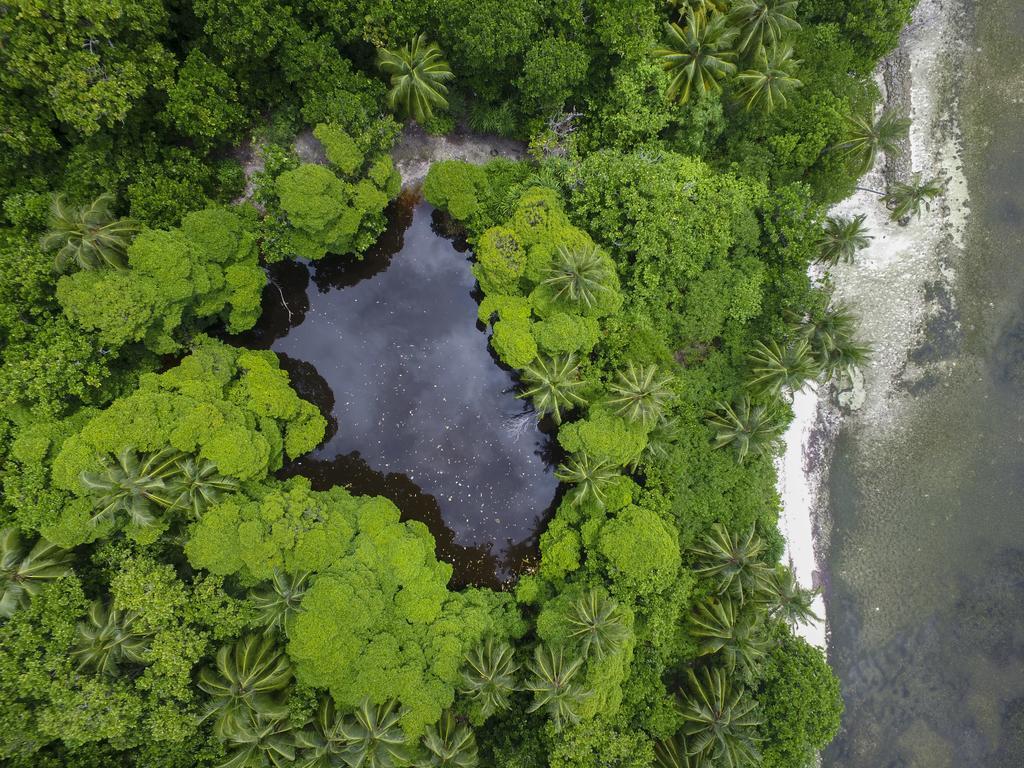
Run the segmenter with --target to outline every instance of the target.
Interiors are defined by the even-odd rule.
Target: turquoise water
[[[831,628],[829,658],[841,679],[847,708],[840,735],[823,757],[828,768],[948,767],[1020,768],[1024,763],[1024,300],[1024,70],[1019,53],[1024,37],[1024,1],[996,0],[979,5],[960,94],[971,210],[965,253],[955,266],[958,277],[947,311],[929,325],[926,340],[910,355],[945,372],[911,393],[898,423],[870,440],[853,419],[840,431],[829,482],[832,528],[826,597]]]

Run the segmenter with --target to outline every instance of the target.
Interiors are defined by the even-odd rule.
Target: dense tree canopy
[[[426,0],[210,0],[42,3],[16,0],[0,10],[0,551],[0,762],[17,767],[491,766],[495,768],[705,766],[803,768],[836,731],[842,700],[822,653],[794,636],[814,598],[782,564],[773,456],[791,415],[787,397],[806,383],[845,374],[868,357],[853,316],[808,277],[808,266],[853,259],[868,239],[860,220],[825,217],[879,153],[897,150],[906,116],[874,113],[876,60],[894,46],[911,0]],[[299,396],[275,353],[246,349],[234,335],[256,324],[275,261],[317,259],[324,268],[359,260],[381,238],[403,184],[391,155],[397,139],[447,133],[442,148],[467,129],[522,140],[525,160],[434,161],[420,191],[436,211],[434,226],[470,244],[481,321],[497,361],[516,373],[520,395],[552,434],[552,470],[564,487],[539,533],[539,558],[502,589],[454,588],[430,533],[388,500],[277,473],[323,441],[327,423],[319,408]],[[934,182],[918,179],[880,192],[900,220],[942,193]]]

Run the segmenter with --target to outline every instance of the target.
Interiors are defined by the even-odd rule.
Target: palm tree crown
[[[745,696],[742,689],[734,686],[722,669],[705,667],[697,674],[691,669],[688,674],[689,685],[680,702],[680,711],[683,721],[682,734],[690,754],[698,758],[698,764],[720,765],[729,768],[741,768],[758,763],[758,754],[754,744],[759,721],[755,714],[756,703]]]
[[[930,201],[944,192],[944,185],[937,179],[933,179],[922,181],[920,174],[915,174],[912,180],[908,183],[900,182],[893,184],[883,199],[890,211],[890,218],[894,221],[906,222],[912,216],[920,216],[922,204],[929,211]]]
[[[747,112],[755,107],[769,113],[786,105],[788,94],[803,85],[794,74],[800,62],[792,58],[792,47],[786,44],[778,43],[766,49],[759,48],[751,67],[736,76],[740,86],[737,93]]]
[[[61,195],[57,195],[52,199],[48,231],[42,240],[42,247],[46,250],[57,250],[54,265],[57,271],[63,272],[73,264],[85,270],[104,268],[127,269],[126,253],[132,238],[139,228],[137,222],[127,218],[118,219],[109,211],[115,196],[103,193],[88,205],[79,207],[69,206]]]
[[[392,768],[407,765],[409,755],[405,745],[406,737],[399,724],[402,713],[398,703],[393,699],[377,706],[365,697],[354,714],[341,720],[338,731],[342,740],[348,744],[344,755],[346,762],[354,768]]]
[[[821,620],[813,609],[813,602],[818,593],[817,590],[804,589],[798,583],[791,569],[779,564],[767,581],[764,598],[770,615],[776,619],[780,619],[794,628],[798,625]]]
[[[733,404],[717,403],[718,411],[709,413],[706,420],[714,431],[713,448],[722,448],[731,446],[735,452],[736,460],[741,463],[750,455],[761,456],[770,455],[777,441],[786,427],[786,419],[774,404],[753,404],[748,396],[743,396]]]
[[[687,10],[685,27],[672,22],[666,25],[667,40],[665,46],[654,50],[651,54],[661,62],[662,68],[670,74],[671,80],[666,93],[667,99],[686,104],[694,90],[700,95],[721,90],[720,80],[736,71],[736,53],[730,48],[737,35],[737,30],[728,25],[725,15],[715,13],[695,13],[691,7]]]
[[[422,768],[477,768],[479,761],[475,737],[471,729],[466,725],[456,720],[450,711],[446,711],[438,723],[428,727],[421,743],[428,755],[426,760],[417,764]]]
[[[462,673],[462,691],[479,704],[481,713],[485,718],[496,712],[508,709],[510,696],[517,688],[515,674],[519,668],[514,659],[514,651],[509,644],[488,638],[485,642],[466,655],[465,659],[466,665]]]
[[[819,252],[818,261],[835,266],[838,262],[852,263],[857,252],[868,246],[872,237],[868,234],[864,225],[866,216],[862,214],[852,217],[827,217],[819,242]]]
[[[762,560],[765,550],[764,540],[757,536],[753,525],[743,534],[732,534],[722,523],[715,523],[708,534],[692,550],[696,556],[695,569],[699,576],[711,578],[717,582],[719,594],[727,593],[734,594],[742,603],[763,590],[771,574],[769,568]]]
[[[519,396],[524,398],[531,397],[535,410],[542,416],[551,413],[556,424],[561,424],[563,409],[569,409],[586,403],[579,391],[583,384],[579,379],[579,364],[574,355],[561,355],[548,358],[538,358],[523,370],[522,375],[526,388]]]
[[[274,696],[289,685],[292,678],[291,666],[287,656],[277,647],[273,634],[245,636],[232,645],[221,646],[216,655],[216,670],[208,667],[200,670],[197,686],[211,697],[204,718],[215,716],[215,732],[222,738],[252,714],[272,719],[287,716],[287,708]]]
[[[422,124],[432,116],[434,108],[446,108],[448,104],[446,97],[448,90],[444,83],[455,77],[436,43],[428,42],[425,35],[421,34],[397,51],[378,49],[378,67],[390,77],[391,88],[387,96],[389,106],[394,111],[411,117]]]
[[[560,244],[550,268],[541,284],[553,289],[555,300],[568,303],[577,309],[590,309],[598,303],[602,295],[610,290],[611,270],[606,260],[596,245],[572,248]]]
[[[892,153],[898,148],[899,141],[905,137],[910,127],[910,121],[891,111],[884,111],[875,122],[865,116],[851,116],[847,118],[850,128],[850,138],[834,147],[843,155],[850,159],[858,173],[865,173],[872,168],[879,152]]]
[[[560,730],[567,724],[578,722],[580,718],[579,708],[583,701],[591,695],[591,691],[573,681],[582,667],[584,660],[580,657],[566,658],[562,650],[540,645],[535,648],[533,660],[526,665],[533,676],[524,684],[526,689],[534,692],[534,701],[527,711],[532,712],[544,708],[551,719],[556,730]]]
[[[760,51],[765,48],[779,44],[789,32],[800,30],[802,26],[795,20],[797,0],[738,0],[728,18],[730,22],[740,29],[739,51]]]
[[[271,583],[252,594],[252,600],[257,610],[256,623],[265,629],[285,631],[293,617],[300,612],[302,599],[308,586],[311,575],[309,571],[287,574],[275,569]]]
[[[608,401],[614,411],[631,422],[652,425],[660,419],[673,395],[671,376],[659,376],[657,366],[638,366],[631,361],[626,371],[619,372],[616,382],[610,385],[612,396]]]
[[[140,457],[130,448],[125,448],[112,460],[106,457],[101,460],[104,469],[99,473],[83,472],[79,481],[94,498],[96,512],[91,520],[93,524],[114,519],[120,514],[125,515],[131,525],[142,528],[156,524],[155,512],[160,508],[167,509],[174,504],[180,493],[173,481],[173,477],[178,471],[176,462],[179,457],[178,452],[168,449]]]
[[[592,588],[576,600],[569,613],[568,619],[571,629],[569,637],[580,645],[581,652],[585,658],[592,652],[598,658],[618,652],[629,635],[629,630],[623,622],[620,606],[616,601],[606,596],[596,588]]]
[[[744,609],[729,596],[722,599],[699,604],[692,613],[690,619],[690,632],[699,642],[699,654],[704,655],[719,654],[730,674],[739,667],[746,672],[752,671],[766,652],[770,644],[763,632],[763,613],[750,604]]]
[[[217,768],[288,768],[296,765],[295,760],[296,733],[288,719],[282,716],[269,716],[250,712],[244,717],[231,725],[222,738],[231,745],[227,759],[218,765]]]
[[[774,338],[766,344],[762,342],[756,342],[748,357],[751,367],[752,378],[746,383],[748,387],[757,392],[775,394],[785,391],[794,393],[802,389],[808,381],[817,377],[820,372],[806,340],[799,338],[782,347]]]
[[[575,485],[571,492],[571,503],[576,506],[592,501],[603,508],[606,488],[620,473],[612,463],[604,459],[596,459],[585,453],[579,453],[569,458],[567,462],[559,466],[555,474],[560,481]]]
[[[190,510],[197,519],[212,505],[218,502],[223,493],[237,490],[238,482],[232,478],[220,475],[215,464],[207,459],[197,459],[191,456],[183,456],[176,461],[177,475],[174,482],[179,494],[175,500],[173,506]]]
[[[16,528],[0,529],[0,618],[9,618],[19,608],[27,606],[32,596],[40,592],[47,582],[57,579],[71,572],[70,564],[72,553],[53,544],[41,537],[26,555]]]
[[[71,655],[77,660],[79,670],[90,669],[102,675],[117,676],[122,662],[145,663],[150,640],[150,633],[142,630],[139,625],[139,615],[133,611],[125,612],[105,606],[101,601],[93,601],[88,612],[88,622],[78,624],[79,640]]]
[[[829,377],[864,363],[870,355],[870,348],[857,342],[856,318],[850,309],[841,303],[837,303],[818,317],[800,325],[796,331],[808,341],[812,353],[819,367]]]

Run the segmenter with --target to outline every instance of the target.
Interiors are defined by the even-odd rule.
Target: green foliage
[[[795,72],[800,63],[792,58],[793,52],[790,46],[778,43],[766,49],[760,48],[751,68],[740,72],[736,78],[739,85],[737,95],[743,103],[746,110],[757,108],[768,113],[787,105],[787,95],[803,85],[795,76]]]
[[[60,578],[71,572],[70,564],[71,554],[41,538],[26,553],[16,529],[6,528],[0,531],[0,577],[3,587],[0,593],[0,618],[9,618],[20,608],[27,605],[32,596],[37,595],[49,581]]]
[[[58,250],[53,260],[56,270],[62,272],[74,265],[86,271],[103,268],[126,269],[126,250],[139,225],[130,219],[115,218],[110,209],[114,201],[113,195],[103,193],[87,206],[70,207],[60,194],[53,197],[49,222],[49,230],[42,240],[42,247],[46,250]]]
[[[740,0],[734,4],[728,20],[739,28],[738,48],[742,51],[759,50],[776,45],[782,41],[788,33],[801,29],[795,17],[797,10],[797,0]]]
[[[590,57],[585,47],[578,42],[558,37],[546,37],[536,42],[526,51],[523,61],[521,74],[516,83],[523,101],[534,112],[544,116],[552,115],[561,109],[587,75]]]
[[[379,174],[372,167],[365,178],[355,182],[346,182],[325,167],[308,163],[282,173],[275,181],[281,208],[294,228],[287,243],[294,254],[303,258],[318,259],[329,253],[343,254],[352,253],[360,254],[372,245],[385,226],[383,211],[389,201],[396,193],[390,161],[385,158],[379,160]],[[336,159],[348,165],[352,158],[342,157],[341,142],[328,140]]]
[[[406,764],[408,759],[405,744],[406,738],[399,724],[401,712],[395,701],[391,700],[379,705],[373,705],[369,698],[364,698],[353,716],[342,720],[339,727],[341,738],[347,743],[346,760],[350,765],[365,766],[369,768],[394,768]]]
[[[581,314],[606,313],[609,302],[608,295],[617,295],[618,285],[612,262],[594,246],[573,249],[559,243],[555,257],[540,284],[548,289],[554,302]]]
[[[169,121],[184,135],[200,142],[210,142],[232,138],[241,127],[246,115],[239,101],[236,83],[225,71],[197,48],[190,51],[178,71],[176,82],[167,89],[167,113]]]
[[[431,117],[435,108],[447,108],[448,102],[445,97],[449,89],[443,83],[455,77],[437,44],[428,42],[425,35],[421,34],[412,39],[410,43],[396,51],[385,49],[378,50],[378,66],[383,73],[390,76],[391,87],[387,97],[389,107],[395,112],[411,117],[422,124]]]
[[[807,764],[817,752],[834,737],[839,728],[843,705],[838,682],[821,651],[800,638],[783,635],[780,643],[771,650],[762,668],[760,682],[756,692],[765,740],[762,746],[762,765],[769,768]]]
[[[829,377],[864,363],[870,355],[870,348],[857,341],[856,319],[848,307],[840,303],[825,310],[821,315],[815,316],[797,326],[797,333],[806,339],[817,364]]]
[[[257,262],[256,239],[238,213],[220,207],[189,213],[178,230],[143,230],[128,249],[128,270],[89,270],[60,278],[56,294],[67,315],[84,328],[97,331],[102,342],[117,347],[140,341],[149,349],[162,354],[179,350],[184,335],[217,319],[225,320],[230,331],[241,331],[253,326],[258,316],[265,277]]]
[[[681,563],[679,547],[674,530],[653,512],[642,507],[629,505],[601,528],[597,549],[604,560],[613,591],[625,595],[648,595],[667,589],[675,579]]]
[[[300,557],[303,540],[294,548],[296,565],[320,571],[316,581],[306,592],[299,612],[289,629],[288,651],[300,682],[329,689],[338,706],[356,707],[367,695],[375,700],[397,699],[403,707],[402,724],[408,736],[415,738],[451,704],[465,652],[495,627],[500,598],[482,593],[452,593],[446,589],[452,567],[435,559],[433,538],[420,522],[399,522],[399,511],[384,498],[372,498],[335,506],[323,524],[312,529],[319,535],[323,527],[332,526],[331,535],[320,536],[324,548],[338,554],[322,566]],[[336,515],[349,526],[346,537],[332,521]],[[327,493],[335,501],[348,495],[339,487]]]
[[[130,446],[142,454],[168,447],[213,463],[222,476],[244,480],[260,478],[281,465],[284,455],[295,456],[312,449],[324,434],[325,422],[316,407],[298,398],[273,353],[242,351],[205,339],[176,367],[162,374],[145,374],[135,392],[113,402],[108,408],[90,417],[64,442],[53,461],[53,486],[80,495],[88,492],[79,484],[80,473],[100,471],[100,459]],[[81,509],[73,505],[66,508],[60,525],[61,539],[75,544],[83,540]]]
[[[748,675],[755,670],[771,643],[764,635],[763,618],[759,611],[749,606],[743,606],[729,596],[716,600],[698,604],[690,618],[689,633],[698,641],[699,655],[715,655],[732,677],[738,671]]]

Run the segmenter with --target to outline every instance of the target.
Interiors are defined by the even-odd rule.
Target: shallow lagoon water
[[[350,257],[330,257],[313,263],[289,262],[273,265],[260,324],[235,342],[276,351],[300,395],[316,403],[330,420],[327,439],[316,451],[285,466],[281,476],[305,475],[318,490],[341,484],[358,494],[384,495],[394,500],[406,518],[425,522],[437,540],[438,556],[454,565],[453,585],[502,585],[535,560],[538,531],[555,502],[558,484],[553,472],[557,444],[541,430],[529,405],[516,397],[515,377],[492,358],[486,328],[476,321],[478,305],[468,252],[443,234],[441,217],[426,204],[401,201],[391,208],[389,229],[361,262]]]
[[[955,265],[957,279],[949,311],[930,320],[924,342],[911,353],[910,360],[930,365],[935,375],[903,393],[896,421],[871,428],[852,419],[840,433],[829,478],[831,533],[826,594],[831,635],[828,655],[841,679],[847,708],[840,735],[824,755],[825,768],[950,768],[969,765],[996,768],[1024,766],[1024,134],[1024,65],[1016,52],[1024,35],[1024,9],[1017,0],[995,0],[975,8],[976,35],[961,97],[971,210],[965,250]]]

